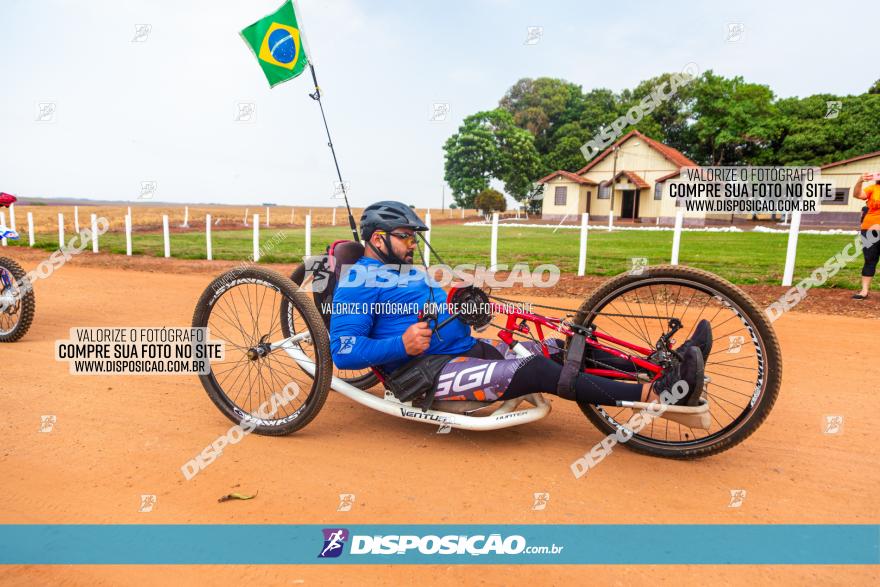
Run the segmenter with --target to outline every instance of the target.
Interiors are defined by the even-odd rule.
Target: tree
[[[621,94],[621,110],[625,112],[640,103],[643,99],[659,90],[665,99],[655,99],[652,111],[633,127],[646,135],[657,139],[685,153],[690,152],[693,142],[693,138],[689,119],[694,102],[694,88],[699,85],[699,77],[687,83],[672,79],[680,73],[665,73],[639,83],[632,91],[624,90]],[[675,91],[671,92],[673,86]]]
[[[868,91],[868,94],[880,94],[880,79],[874,82],[874,83]]]
[[[538,151],[543,154],[548,150],[553,136],[559,126],[579,120],[582,109],[583,96],[581,87],[565,80],[544,77],[536,79],[525,78],[520,80],[509,89],[499,103],[500,108],[511,113],[515,125],[527,131],[535,137],[535,144]]]
[[[746,83],[740,76],[730,79],[714,75],[711,70],[706,72],[693,85],[693,102],[689,115],[693,121],[691,139],[694,143],[690,151],[698,163],[710,165],[738,165],[747,162],[768,145],[772,136],[771,127],[774,114],[773,93],[768,86]]]
[[[500,101],[500,107],[511,113],[516,125],[534,136],[535,147],[542,161],[536,178],[558,169],[577,170],[586,163],[579,149],[604,125],[609,124],[619,115],[621,104],[618,96],[610,90],[600,89],[584,94],[580,86],[560,79],[546,78],[531,79],[525,77],[514,84]]]
[[[449,208],[453,210],[457,209],[458,207],[456,203],[454,202],[453,202],[449,204]]]
[[[452,135],[444,144],[445,158],[445,179],[452,190],[454,200],[460,207],[473,208],[473,200],[477,193],[489,187],[489,182],[500,166],[500,153],[497,146],[494,130],[485,122],[485,112],[466,117],[456,134]]]
[[[534,146],[534,137],[527,131],[516,126],[510,113],[502,109],[480,112],[465,118],[457,133],[451,136],[444,145],[445,157],[445,179],[453,191],[453,197],[458,206],[473,208],[473,200],[477,193],[488,188],[491,179],[503,181],[507,193],[519,201],[527,198],[531,184],[541,170],[541,159]]]
[[[482,191],[475,197],[474,202],[475,208],[486,214],[496,211],[502,212],[506,210],[506,201],[503,194],[493,188],[489,188]]]

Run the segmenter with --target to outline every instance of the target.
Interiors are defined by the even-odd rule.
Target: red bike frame
[[[533,322],[537,340],[541,341],[543,354],[549,358],[549,352],[545,343],[544,327],[569,337],[575,333],[563,323],[562,319],[544,316],[523,311],[508,304],[500,304],[492,302],[492,311],[507,316],[505,330],[500,330],[497,336],[509,346],[514,340],[513,332],[519,332],[531,336],[531,329],[527,322]],[[617,357],[631,361],[635,366],[649,372],[652,380],[662,373],[662,367],[643,359],[652,353],[653,349],[642,347],[595,330],[593,334],[597,340],[586,338],[585,343],[593,348],[598,349]],[[585,373],[611,378],[637,380],[637,376],[633,373],[624,372],[614,369],[605,369],[585,368]],[[643,356],[632,355],[605,345],[598,341],[606,341],[628,349]]]

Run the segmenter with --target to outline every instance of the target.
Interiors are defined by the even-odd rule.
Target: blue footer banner
[[[0,564],[454,564],[880,564],[880,525],[477,525],[175,525],[138,525],[0,525]]]

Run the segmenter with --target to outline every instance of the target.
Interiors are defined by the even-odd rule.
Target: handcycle
[[[577,404],[585,416],[605,435],[628,430],[627,448],[655,456],[688,459],[716,454],[737,445],[755,431],[768,416],[779,394],[782,367],[780,345],[766,316],[743,290],[708,272],[683,266],[657,266],[615,276],[588,296],[577,309],[531,304],[545,313],[530,312],[476,287],[452,287],[447,300],[462,307],[485,308],[471,313],[463,312],[457,317],[477,330],[496,328],[499,338],[519,355],[531,354],[517,342],[526,339],[539,343],[542,353],[549,357],[548,337],[564,338],[567,350],[578,336],[589,347],[628,361],[632,368],[626,370],[583,357],[582,372],[627,381],[648,382],[658,378],[681,357],[675,350],[676,336],[683,342],[700,320],[707,319],[714,329],[714,348],[705,365],[707,382],[701,397],[710,405],[711,422],[706,428],[693,428],[659,417],[635,431],[627,425],[639,406],[627,401],[611,406]],[[402,402],[384,385],[387,374],[377,367],[359,371],[336,370],[332,362],[328,334],[332,294],[343,267],[352,264],[364,253],[362,244],[338,240],[307,266],[299,264],[289,277],[260,267],[236,268],[217,277],[197,301],[192,326],[210,328],[211,338],[225,342],[226,355],[199,379],[214,404],[232,422],[253,421],[256,434],[287,435],[304,427],[318,415],[331,389],[357,403],[392,416],[442,427],[481,431],[528,424],[549,415],[551,403],[539,392],[513,399],[491,402],[437,401],[427,407],[416,401]],[[283,406],[269,418],[255,408],[293,380],[301,391],[293,405]]]
[[[0,342],[14,342],[22,338],[27,332],[33,320],[35,309],[35,298],[33,290],[23,268],[11,258],[0,256]],[[0,239],[18,240],[18,233],[4,226],[0,226]],[[6,200],[0,200],[0,207],[9,205]],[[12,197],[11,202],[16,201]]]

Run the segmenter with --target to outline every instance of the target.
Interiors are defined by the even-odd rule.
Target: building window
[[[656,182],[655,184],[654,195],[654,200],[662,200],[663,182]]]
[[[556,186],[555,191],[554,204],[558,206],[565,206],[567,198],[567,186]]]
[[[601,182],[599,185],[598,195],[598,199],[610,199],[611,193],[610,185],[611,181],[607,182]]]
[[[835,191],[835,195],[833,200],[830,199],[822,201],[824,205],[845,205],[848,203],[849,199],[850,188],[836,188]]]

